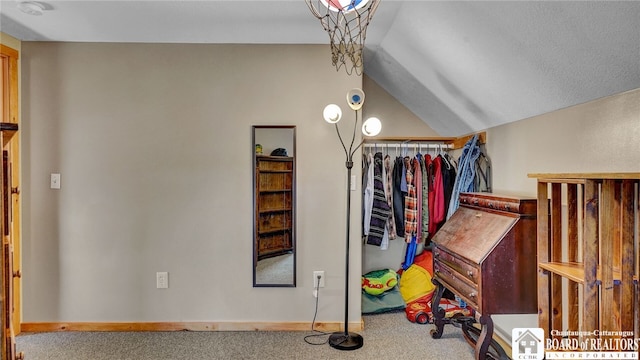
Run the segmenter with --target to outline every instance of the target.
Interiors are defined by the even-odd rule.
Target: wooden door
[[[16,353],[16,347],[15,338],[20,322],[19,315],[16,311],[15,300],[16,300],[15,285],[20,276],[20,271],[14,267],[14,242],[12,230],[12,219],[13,215],[12,206],[11,168],[10,155],[9,151],[3,149],[2,154],[2,165],[0,168],[0,179],[1,183],[0,190],[0,207],[1,211],[0,226],[0,232],[2,236],[2,339],[3,337],[2,351],[3,359],[11,360],[16,359],[23,359],[23,353]],[[0,131],[0,140],[4,144],[5,135],[4,131]]]
[[[19,250],[19,205],[18,176],[14,177],[16,187],[12,189],[13,170],[17,171],[19,144],[16,134],[18,129],[18,81],[17,68],[18,52],[12,49],[0,44],[1,74],[1,80],[0,105],[2,117],[0,121],[0,144],[2,144],[2,163],[0,167],[0,235],[2,233],[0,251],[0,308],[2,312],[0,316],[0,328],[1,354],[2,360],[10,360],[23,359],[23,353],[16,353],[15,337],[19,331],[20,325],[20,313],[19,308],[20,300],[19,281],[20,273],[18,269],[20,261]],[[12,169],[12,162],[17,166]]]

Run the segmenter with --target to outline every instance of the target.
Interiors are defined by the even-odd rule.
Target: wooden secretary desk
[[[460,206],[453,215],[433,237],[433,282],[438,287],[431,303],[434,310],[434,323],[437,328],[430,333],[436,339],[442,336],[444,325],[449,322],[444,316],[444,310],[437,307],[445,289],[448,289],[465,301],[475,312],[475,317],[481,325],[481,331],[476,340],[468,332],[469,326],[462,326],[466,340],[475,348],[475,359],[486,359],[493,335],[493,322],[490,315],[497,314],[529,314],[537,312],[536,278],[537,271],[536,260],[536,222],[537,202],[535,198],[496,195],[488,193],[461,193],[460,198]]]

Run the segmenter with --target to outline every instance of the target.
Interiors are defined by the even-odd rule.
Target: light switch
[[[169,282],[168,276],[168,272],[157,272],[156,275],[156,287],[159,289],[165,289],[169,287],[168,280]]]
[[[60,174],[58,173],[52,173],[50,179],[50,188],[53,189],[60,189]]]

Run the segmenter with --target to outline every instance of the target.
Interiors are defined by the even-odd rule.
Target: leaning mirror
[[[253,287],[296,287],[296,256],[295,207],[296,181],[295,126],[253,126],[253,186],[254,194],[253,198],[254,212],[253,263]]]

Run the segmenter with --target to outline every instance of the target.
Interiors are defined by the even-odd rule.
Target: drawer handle
[[[473,277],[473,272],[469,270],[468,272],[467,270],[467,274],[469,277]]]
[[[469,297],[473,298],[477,297],[477,293],[475,292],[471,292],[469,295]]]

